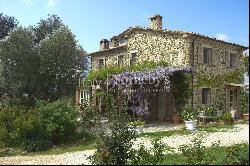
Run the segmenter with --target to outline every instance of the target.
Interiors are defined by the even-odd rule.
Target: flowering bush
[[[196,108],[196,112],[201,113],[199,112],[203,112],[206,116],[216,116],[217,112],[214,106],[200,106]]]
[[[198,112],[194,110],[193,110],[190,108],[189,108],[185,110],[181,113],[181,115],[184,121],[197,120],[198,118]]]

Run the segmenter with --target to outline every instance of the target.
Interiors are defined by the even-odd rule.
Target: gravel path
[[[3,164],[10,165],[66,165],[73,165],[90,164],[87,157],[93,154],[96,150],[87,150],[75,152],[65,153],[57,155],[48,155],[26,156],[3,157],[0,157],[0,164],[5,165]],[[206,147],[212,146],[212,142],[220,141],[221,145],[226,146],[239,143],[245,142],[249,144],[249,124],[237,124],[234,128],[226,131],[217,132],[213,133],[207,133],[203,132],[204,136],[203,140]],[[162,138],[162,141],[167,144],[167,145],[176,149],[181,145],[186,144],[191,142],[192,139],[202,132],[199,132],[195,132],[189,135],[181,135],[166,137]],[[146,138],[138,138],[134,143],[134,148],[137,148],[139,144],[143,143],[147,148],[151,148],[150,139]]]

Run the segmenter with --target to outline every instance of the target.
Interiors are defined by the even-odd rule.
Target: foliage
[[[137,121],[129,122],[129,125],[134,126],[144,126],[145,125],[145,121],[139,120],[135,120]]]
[[[249,94],[248,93],[244,91],[244,92],[241,93],[240,100],[241,111],[244,113],[248,113],[249,111]]]
[[[249,165],[249,145],[245,144],[236,145],[238,144],[228,147],[225,155],[225,161],[224,159],[225,164],[234,165]]]
[[[242,58],[244,69],[244,70],[247,74],[248,76],[249,74],[249,55],[244,55]]]
[[[203,86],[210,87],[220,87],[226,83],[226,82],[235,83],[239,83],[243,76],[243,71],[241,69],[237,69],[237,70],[230,71],[224,74],[212,75],[208,75],[200,73],[196,73],[197,79],[197,87],[205,87]]]
[[[33,42],[35,37],[31,29],[19,27],[12,31],[7,39],[0,42],[1,52],[0,59],[2,63],[3,67],[2,75],[4,79],[5,91],[16,96],[23,97],[23,94],[29,94],[29,96],[35,95],[34,94],[37,75],[38,58],[35,52],[35,48]],[[26,103],[31,105],[35,103]]]
[[[83,65],[84,59],[84,51],[77,46],[76,42],[75,37],[71,31],[67,27],[63,27],[58,29],[39,43],[38,50],[38,54],[40,58],[40,65],[39,72],[40,76],[39,79],[39,83],[37,87],[40,92],[39,98],[44,99],[49,99],[53,101],[64,96],[68,96],[72,95],[76,86],[78,76],[84,67]],[[41,80],[47,80],[45,81]]]
[[[203,143],[201,139],[197,137],[192,140],[192,144],[185,144],[180,146],[178,150],[181,151],[182,155],[186,158],[188,163],[186,164],[195,165],[209,164],[208,162],[207,164],[205,160],[204,162],[205,155],[206,157],[205,150],[205,146],[201,144]]]
[[[184,111],[182,111],[181,115],[183,120],[185,121],[196,120],[198,119],[198,112],[190,108],[185,109]]]
[[[88,76],[87,75],[86,81],[93,81],[94,79],[99,80],[106,80],[108,76],[109,77],[115,74],[119,74],[128,71],[132,72],[133,71],[142,71],[152,69],[154,69],[158,67],[167,67],[168,65],[168,63],[163,61],[157,62],[159,63],[152,61],[144,61],[141,63],[137,63],[131,66],[121,66],[123,67],[117,66],[116,65],[106,68],[100,69],[95,71],[91,71]]]
[[[227,112],[224,112],[220,118],[224,121],[232,121],[233,119],[232,118],[232,114],[230,112],[226,111]]]
[[[94,155],[90,157],[92,164],[113,165],[125,165],[130,157],[129,152],[132,147],[132,140],[136,138],[136,131],[130,127],[128,125],[129,120],[128,116],[124,110],[118,110],[119,107],[117,107],[107,113],[108,121],[110,127],[111,133],[107,134],[101,132],[99,136],[101,141],[99,142],[97,146],[97,150]]]
[[[198,106],[196,109],[197,112],[202,112],[207,116],[216,116],[217,114],[217,112],[214,106],[209,106],[201,105],[203,106]]]
[[[19,27],[12,31],[6,39],[0,42],[0,48],[1,52],[0,57],[1,64],[0,65],[0,79],[0,86],[1,93],[6,93],[11,96],[10,100],[15,100],[19,103],[30,106],[35,104],[35,100],[45,100],[54,101],[65,96],[70,96],[74,94],[77,81],[80,72],[86,68],[87,58],[83,55],[87,54],[77,43],[73,34],[62,22],[58,16],[52,15],[46,20],[41,20],[37,26],[27,28]]]
[[[17,26],[18,22],[16,19],[16,18],[10,16],[4,15],[2,14],[4,13],[0,13],[0,40],[9,35],[9,32],[15,28]]]
[[[164,153],[166,151],[171,151],[171,148],[162,143],[159,138],[157,138],[153,140],[152,139],[151,144],[154,146],[149,150],[147,150],[144,145],[141,145],[138,150],[131,150],[130,152],[131,156],[132,156],[130,160],[131,160],[131,165],[159,165],[163,160],[166,156]]]
[[[22,107],[21,106],[3,107],[0,108],[0,142],[7,147],[20,147],[27,151],[35,151],[48,149],[50,147],[54,144],[57,144],[68,141],[73,139],[76,133],[75,130],[78,124],[77,119],[77,109],[72,106],[68,106],[66,103],[60,102],[49,103],[43,102],[39,102],[36,107],[32,108]]]
[[[40,116],[41,120],[40,125],[41,123],[42,128],[46,130],[46,136],[48,137],[47,139],[51,140],[53,144],[56,144],[64,142],[70,139],[74,136],[76,128],[78,125],[77,118],[78,112],[76,108],[72,106],[67,105],[67,103],[66,103],[58,101],[51,103],[39,102],[37,105],[38,112]]]
[[[190,76],[186,75],[183,75],[183,73],[175,73],[175,74],[171,76],[171,89],[173,96],[175,100],[175,104],[176,108],[179,113],[183,110],[183,108],[187,101],[187,98],[192,95],[192,91],[190,83]]]
[[[54,15],[48,15],[48,18],[46,20],[42,19],[37,24],[33,29],[36,35],[35,43],[39,43],[40,41],[44,39],[49,35],[53,33],[53,31],[57,30],[65,26],[62,21],[57,15],[53,14]]]

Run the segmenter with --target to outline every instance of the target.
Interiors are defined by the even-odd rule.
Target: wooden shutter
[[[216,88],[211,88],[211,104],[215,105],[216,101]]]
[[[230,52],[229,51],[225,51],[225,57],[226,67],[230,67]]]
[[[197,88],[197,98],[198,96],[197,102],[198,100],[197,105],[202,105],[202,88]]]
[[[104,68],[106,68],[108,64],[107,62],[107,58],[105,56],[104,61]]]
[[[198,43],[198,54],[197,55],[198,63],[201,64],[203,63],[203,48],[201,44],[202,43]]]
[[[234,55],[236,56],[235,59],[235,66],[238,67],[240,66],[240,56],[238,54]]]
[[[225,102],[225,111],[228,111],[229,109],[229,89],[225,88],[226,104]]]
[[[216,65],[217,61],[217,53],[215,48],[212,48],[212,52],[211,59],[212,57],[211,62],[211,63],[214,67]]]

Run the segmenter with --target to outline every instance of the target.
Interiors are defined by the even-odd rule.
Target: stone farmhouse
[[[103,68],[106,68],[115,64],[119,66],[127,66],[146,61],[153,61],[158,62],[162,60],[166,61],[172,66],[188,65],[192,67],[193,72],[192,83],[192,88],[193,94],[188,103],[194,107],[201,105],[210,105],[215,104],[220,100],[223,106],[223,111],[235,110],[240,114],[240,96],[244,79],[243,73],[239,72],[241,68],[241,57],[243,56],[243,52],[249,48],[241,45],[220,40],[193,32],[186,32],[167,29],[162,29],[163,21],[163,17],[158,14],[149,18],[150,22],[149,27],[130,27],[116,36],[113,36],[110,40],[104,39],[100,41],[100,49],[97,51],[90,54],[91,60],[91,67],[93,71]],[[170,114],[175,111],[175,107],[173,103],[173,98],[170,93],[159,92],[156,96],[150,99],[153,106],[154,112],[152,115],[152,120],[170,120]],[[76,92],[76,102],[80,103],[91,100],[94,104],[96,99],[92,98],[93,89],[79,85]]]

